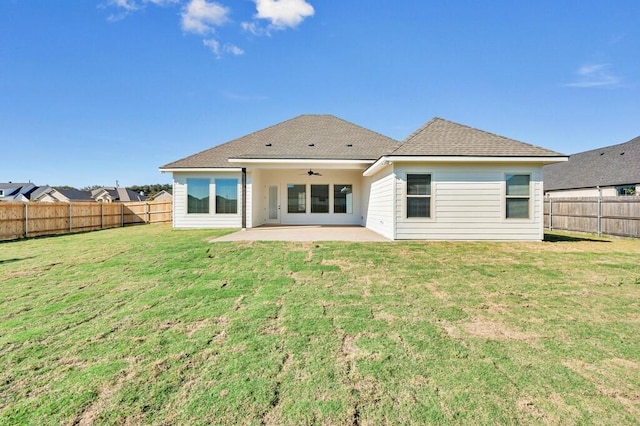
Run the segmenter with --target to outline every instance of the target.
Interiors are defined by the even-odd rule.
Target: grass
[[[205,239],[227,231],[173,231],[166,225],[144,226],[0,244],[0,414],[1,424],[320,424],[343,425],[426,424],[637,424],[640,416],[640,240],[603,239],[553,233],[545,243],[458,243],[436,242],[376,243],[208,243]]]

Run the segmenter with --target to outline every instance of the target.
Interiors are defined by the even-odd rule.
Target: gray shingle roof
[[[544,191],[551,190],[589,188],[600,186],[613,186],[640,183],[640,136],[624,143],[570,155],[568,162],[544,166]]]
[[[523,156],[530,157],[562,157],[562,154],[543,148],[504,137],[436,117],[405,139],[402,144],[390,155],[395,156],[476,156],[517,157]]]
[[[237,158],[250,159],[254,158],[281,159],[325,159],[348,160],[375,160],[390,152],[398,146],[398,141],[330,115],[302,115],[297,117],[217,146],[163,166],[160,168],[211,168],[238,167],[228,162],[228,158]]]

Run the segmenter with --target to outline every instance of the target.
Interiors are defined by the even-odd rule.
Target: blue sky
[[[38,184],[83,186],[170,183],[170,176],[158,173],[159,166],[301,114],[314,113],[331,114],[400,140],[435,116],[440,117],[569,154],[626,141],[640,135],[640,3],[636,0],[441,1],[233,0],[0,0],[0,182],[32,181]]]

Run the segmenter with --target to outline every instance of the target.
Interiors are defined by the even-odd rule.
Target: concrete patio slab
[[[392,241],[366,228],[358,226],[320,226],[300,225],[298,226],[263,226],[240,231],[211,240],[211,242],[254,241],[340,241],[363,242],[389,242]]]

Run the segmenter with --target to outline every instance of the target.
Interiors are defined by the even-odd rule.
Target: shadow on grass
[[[0,265],[8,263],[12,263],[14,262],[26,260],[35,258],[33,257],[35,256],[30,256],[32,257],[16,258],[0,260]]]
[[[585,236],[573,235],[569,235],[550,233],[544,233],[544,241],[547,242],[596,242],[607,243],[611,242],[610,240],[591,238]]]

